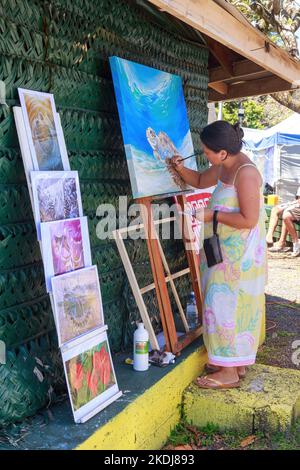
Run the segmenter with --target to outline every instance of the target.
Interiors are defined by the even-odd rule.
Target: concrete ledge
[[[41,413],[24,424],[27,433],[18,441],[18,449],[58,449],[62,450],[75,449],[124,450],[140,449],[153,450],[161,448],[168,437],[172,428],[179,422],[181,409],[183,391],[202,371],[207,360],[206,352],[201,337],[184,349],[175,364],[162,368],[151,366],[147,372],[135,372],[131,366],[125,364],[124,359],[129,355],[121,354],[115,355],[113,359],[119,386],[124,395],[84,424],[74,424],[70,404],[68,400],[50,407],[52,417],[50,421],[45,411],[41,411],[46,417],[45,422],[41,421]],[[0,443],[0,450],[13,449],[12,445]]]
[[[201,337],[186,348],[176,360],[176,364],[161,368],[151,366],[147,372],[136,372],[123,362],[128,355],[118,354],[113,357],[119,387],[123,392],[123,396],[102,411],[86,423],[82,424],[74,424],[70,404],[68,400],[50,407],[51,417],[50,422],[45,411],[41,411],[46,417],[46,423],[41,423],[41,414],[31,419],[31,423],[25,422],[26,433],[18,442],[18,449],[44,450],[59,449],[63,450],[74,449],[125,450],[153,450],[161,448],[169,436],[172,429],[179,421],[182,408],[182,396],[184,391],[203,370],[207,360],[207,354]],[[0,443],[0,450],[13,449],[12,445]],[[264,329],[261,331],[261,342],[264,338]]]
[[[149,388],[140,396],[126,406],[124,410],[99,429],[95,431],[92,435],[77,447],[77,449],[92,449],[129,450],[133,449],[146,450],[150,450],[159,449],[164,443],[168,437],[172,428],[179,422],[180,416],[183,390],[194,380],[199,373],[203,371],[207,358],[206,352],[204,348],[200,347],[181,360],[174,368],[170,370],[157,382]]]
[[[287,431],[296,418],[300,416],[300,371],[279,368],[262,365],[255,365],[250,367],[247,377],[243,380],[241,389],[215,390],[200,389],[194,383],[184,391],[183,398],[183,408],[188,421],[198,426],[205,426],[208,422],[219,426],[221,430],[230,429],[239,430],[251,433],[255,431],[265,431],[270,432]]]

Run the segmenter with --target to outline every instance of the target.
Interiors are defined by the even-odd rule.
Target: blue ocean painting
[[[169,159],[176,153],[184,157],[194,153],[181,79],[179,76],[168,73],[130,61],[116,57],[111,57],[110,62],[126,155],[134,198],[167,194],[172,193],[181,193],[185,190],[191,189],[182,184],[170,169]],[[185,166],[192,169],[197,169],[195,156],[185,161]]]

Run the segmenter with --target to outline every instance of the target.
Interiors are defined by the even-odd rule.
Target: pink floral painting
[[[46,285],[48,293],[52,291],[51,280],[53,277],[88,267],[92,265],[87,219],[86,217],[55,221],[42,223],[40,227],[41,231],[41,236],[43,257],[45,273]]]
[[[69,220],[61,221],[51,225],[50,229],[51,245],[52,254],[54,271],[54,275],[61,274],[81,268],[85,266],[81,225],[80,219],[73,220]]]

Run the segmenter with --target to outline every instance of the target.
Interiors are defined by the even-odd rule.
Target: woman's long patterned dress
[[[218,231],[224,263],[208,268],[204,251],[201,249],[201,273],[204,302],[203,317],[204,340],[208,353],[210,363],[218,366],[231,367],[255,364],[265,306],[265,298],[264,291],[266,280],[267,257],[265,225],[265,213],[262,195],[258,225],[254,228],[240,230],[218,223]],[[227,185],[219,180],[209,204],[209,208],[226,212],[239,212],[239,205],[235,185]],[[212,224],[207,224],[205,231],[205,238],[212,236]]]

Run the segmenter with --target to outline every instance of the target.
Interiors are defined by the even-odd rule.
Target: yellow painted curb
[[[207,354],[205,348],[201,347],[190,355],[138,398],[128,405],[125,409],[96,431],[86,440],[75,448],[79,450],[153,450],[161,448],[168,437],[172,428],[179,423],[183,392],[198,375],[202,372],[207,361]],[[265,341],[265,320],[261,332],[260,345]]]
[[[97,430],[86,440],[75,449],[82,450],[152,450],[159,449],[165,442],[169,435],[172,428],[179,423],[183,391],[202,371],[207,361],[207,356],[205,348],[201,347],[190,355],[168,373],[160,380],[130,404],[126,408],[107,423]]]

